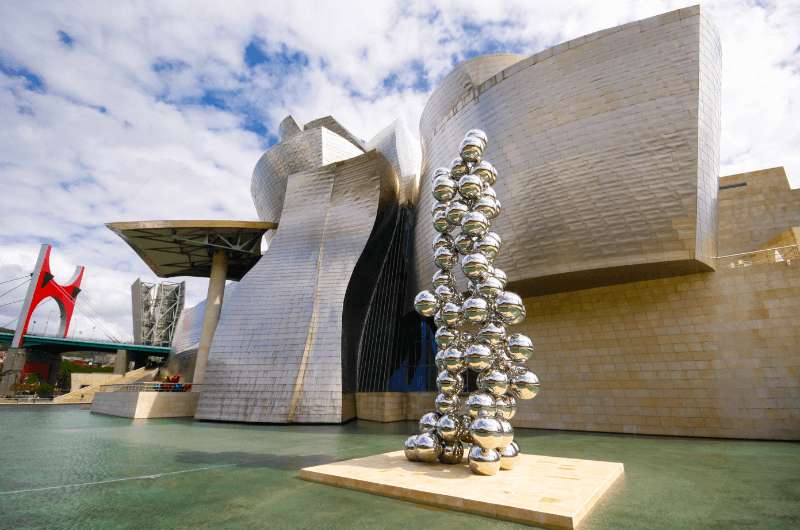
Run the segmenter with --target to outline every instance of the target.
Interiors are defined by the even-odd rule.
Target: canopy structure
[[[261,239],[266,231],[277,228],[277,223],[256,221],[206,220],[162,220],[107,223],[107,227],[117,234],[135,251],[158,277],[190,276],[207,278],[211,276],[212,256],[218,249],[224,251],[228,259],[226,279],[239,281],[261,257]]]

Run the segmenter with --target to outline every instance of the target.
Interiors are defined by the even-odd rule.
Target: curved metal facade
[[[436,167],[447,166],[465,131],[475,127],[485,130],[491,140],[485,155],[499,171],[496,189],[504,208],[495,229],[504,235],[504,246],[497,263],[514,282],[513,289],[525,295],[571,290],[638,279],[712,270],[716,247],[716,216],[720,97],[720,46],[716,31],[701,11],[684,10],[584,36],[507,65],[512,56],[482,56],[458,66],[432,95],[421,117],[423,156],[419,209],[426,212],[431,208],[430,175]],[[429,222],[416,226],[416,269],[421,289],[435,271],[426,256],[435,233]]]
[[[205,381],[208,385],[201,396],[196,417],[202,419],[259,422],[340,422],[354,416],[355,372],[363,342],[368,310],[376,300],[376,286],[390,249],[391,233],[400,211],[400,191],[418,176],[405,162],[415,155],[399,154],[408,147],[397,131],[386,135],[375,145],[387,153],[375,149],[341,161],[293,172],[298,147],[303,146],[309,131],[295,132],[286,141],[291,146],[276,145],[262,157],[253,179],[254,200],[265,206],[258,210],[262,217],[280,211],[280,225],[267,252],[226,299],[210,352]],[[355,144],[322,126],[311,131],[321,131],[321,152],[313,146],[304,152],[311,154],[303,165],[347,155],[342,143]],[[273,197],[261,197],[263,193],[284,194],[280,208]]]

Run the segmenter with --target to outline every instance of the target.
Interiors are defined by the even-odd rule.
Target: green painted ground
[[[296,471],[304,466],[399,449],[412,425],[357,422],[342,426],[255,426],[201,423],[179,420],[131,420],[94,415],[75,407],[37,406],[1,406],[0,411],[0,528],[309,528],[384,528],[477,529],[512,528],[516,525],[301,481]],[[701,528],[800,528],[800,443],[707,440],[521,430],[516,435],[525,451],[549,455],[625,462],[626,478],[585,523],[584,529]]]

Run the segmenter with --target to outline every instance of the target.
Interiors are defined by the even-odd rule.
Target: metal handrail
[[[721,263],[727,263],[727,267],[733,269],[750,267],[754,265],[767,264],[781,264],[785,266],[790,266],[795,262],[800,261],[800,245],[795,244],[752,251],[721,256],[714,258]]]
[[[773,251],[793,248],[794,249],[800,249],[800,244],[792,244],[794,245],[789,245],[764,249],[755,250],[751,251],[720,256],[716,256],[715,259],[722,259],[736,257]]]
[[[137,382],[135,383],[113,383],[100,386],[98,392],[186,392],[194,390],[200,390],[195,387],[200,387],[217,386],[213,385],[186,383],[149,382]]]

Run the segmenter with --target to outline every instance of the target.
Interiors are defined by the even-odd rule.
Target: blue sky
[[[529,54],[590,32],[686,6],[694,2],[594,0],[466,2],[459,1],[359,2],[144,1],[40,2],[10,0],[0,3],[0,176],[5,194],[0,232],[0,282],[31,269],[39,242],[53,242],[56,273],[65,279],[77,263],[87,266],[85,295],[102,317],[104,327],[120,337],[130,335],[130,285],[136,277],[154,277],[129,248],[102,225],[108,221],[167,218],[256,218],[249,193],[250,172],[260,154],[277,140],[277,123],[290,112],[302,122],[331,114],[362,138],[369,138],[399,115],[415,130],[423,105],[439,80],[459,61],[483,53],[506,51]],[[724,50],[722,175],[784,164],[793,179],[800,179],[798,112],[800,97],[800,1],[758,2],[732,0],[705,3],[720,28]],[[204,293],[203,280],[189,280],[189,303],[197,302]],[[0,325],[14,316],[17,307],[0,307]],[[100,334],[94,324],[77,322],[88,333]]]

